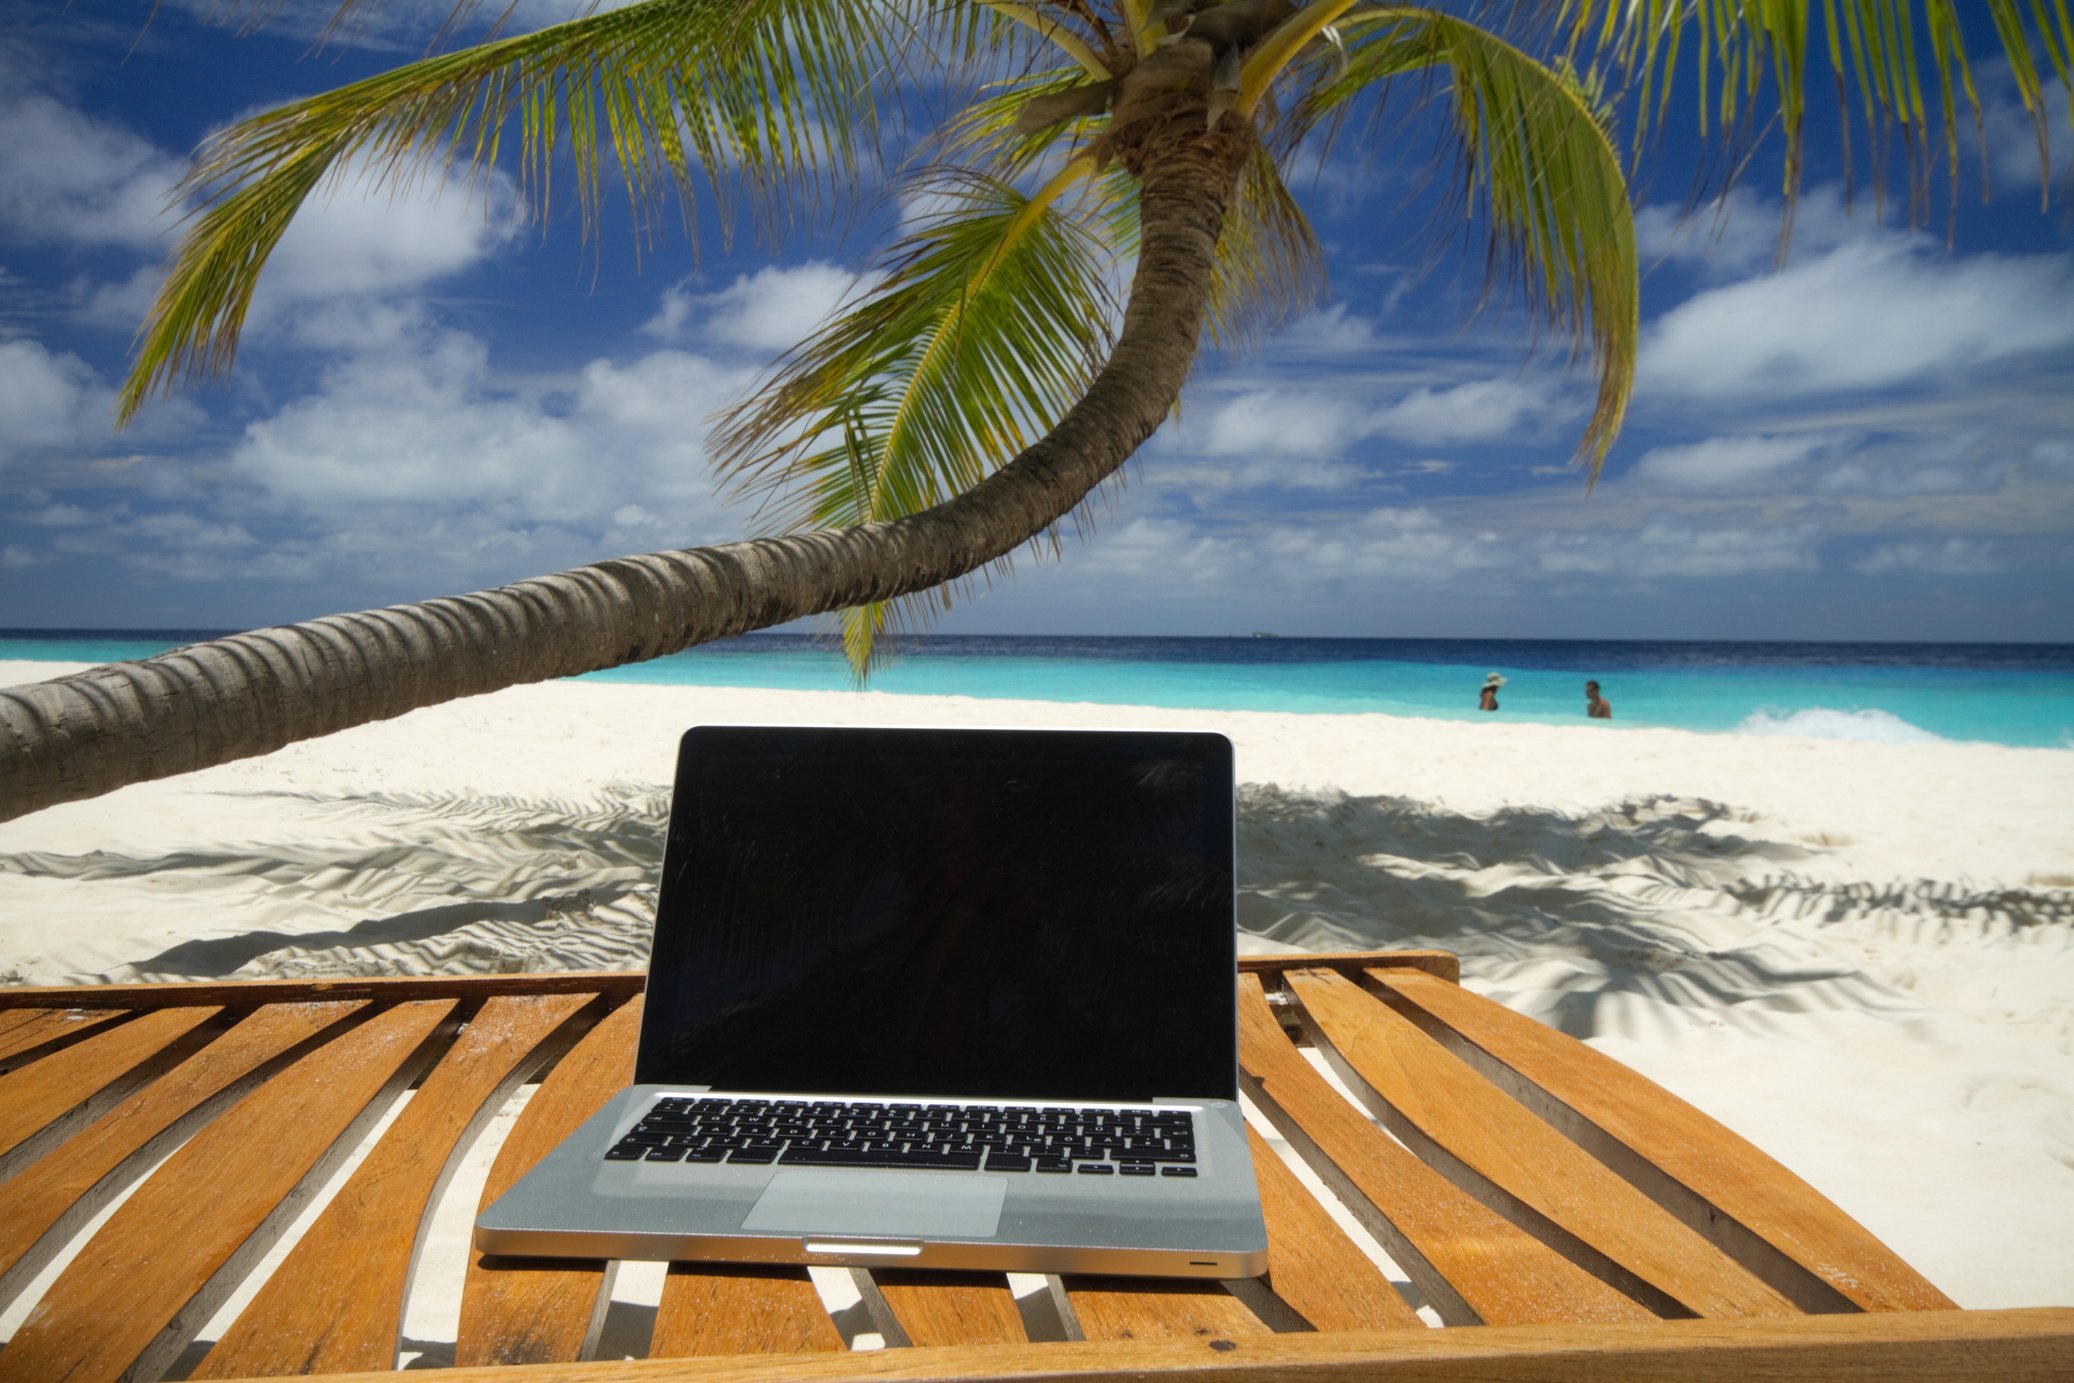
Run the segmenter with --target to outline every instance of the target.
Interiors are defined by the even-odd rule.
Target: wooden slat
[[[1392,1328],[1424,1328],[1424,1323],[1375,1264],[1344,1232],[1260,1134],[1249,1126],[1247,1130],[1260,1189],[1269,1242],[1269,1270],[1261,1283],[1311,1327],[1320,1330],[1370,1330]],[[1236,1283],[1232,1289],[1261,1313]]]
[[[266,1082],[172,1157],[112,1216],[69,1264],[0,1356],[11,1378],[89,1383],[126,1375],[155,1379],[235,1286],[237,1274],[264,1253],[292,1217],[295,1190],[351,1152],[353,1139],[381,1110],[380,1098],[415,1074],[415,1057],[454,1007],[453,1000],[398,1004],[329,1041]]]
[[[492,997],[483,1004],[377,1145],[190,1377],[229,1378],[392,1368],[420,1227],[452,1165],[455,1148],[485,1124],[512,1085],[535,1063],[548,1036],[594,996],[581,993]]]
[[[212,1006],[157,1011],[100,1031],[45,1058],[0,1077],[0,1176],[19,1164],[18,1152],[34,1155],[37,1143],[48,1145],[69,1134],[70,1129],[135,1088],[197,1028],[222,1012]]]
[[[1508,1096],[1386,1004],[1337,972],[1293,969],[1283,977],[1301,1004],[1306,1028],[1352,1089],[1374,1091],[1374,1109],[1388,1128],[1415,1151],[1537,1234],[1664,1312],[1728,1317],[1794,1314],[1792,1303]]]
[[[811,1353],[840,1350],[845,1347],[804,1267],[673,1263],[666,1276],[649,1355],[668,1358],[714,1355]]]
[[[16,1059],[47,1045],[81,1038],[97,1029],[128,1016],[128,1008],[87,1009],[74,1007],[59,1008],[53,1007],[37,1012],[29,1019],[0,1034],[0,1063],[13,1063]]]
[[[603,1260],[502,1258],[478,1253],[471,1256],[464,1284],[456,1351],[457,1364],[541,1363],[577,1359],[596,1338],[608,1300],[610,1271]],[[607,1016],[568,1053],[541,1084],[511,1129],[489,1173],[480,1205],[488,1206],[631,1080],[642,1005],[638,994]]]
[[[21,1007],[23,1008],[0,1009],[0,1039],[23,1024],[41,1017],[50,1011],[47,1007]],[[40,995],[40,991],[30,990],[17,992],[32,995]]]
[[[1298,1052],[1271,1012],[1257,976],[1239,976],[1242,1082],[1253,1101],[1399,1265],[1448,1323],[1517,1324],[1568,1321],[1618,1322],[1651,1319],[1645,1309],[1491,1211],[1387,1137],[1344,1100]]]
[[[1460,963],[1455,953],[1437,949],[1410,949],[1390,952],[1315,952],[1241,955],[1237,960],[1238,973],[1259,975],[1265,983],[1270,983],[1288,968],[1327,968],[1355,975],[1371,967],[1418,970],[1449,983],[1459,983]]]
[[[620,1001],[642,991],[646,976],[642,971],[560,971],[556,972],[472,975],[348,976],[285,980],[245,980],[50,987],[15,990],[0,988],[0,1015],[18,1003],[89,1010],[114,1007],[134,1010],[208,1003],[230,1005],[358,999],[390,1003],[419,998],[479,1000],[499,994],[589,993]]]
[[[135,1093],[0,1188],[0,1305],[4,1305],[41,1269],[64,1240],[128,1184],[126,1176],[178,1144],[226,1098],[235,1096],[269,1063],[365,1006],[358,1002],[269,1005],[248,1016],[178,1066]]]
[[[1053,1279],[1054,1296],[1071,1338],[1106,1341],[1172,1339],[1232,1340],[1272,1334],[1273,1330],[1218,1282],[1069,1275]]]
[[[1009,1378],[1025,1381],[1078,1379],[1170,1383],[1501,1383],[1663,1383],[1918,1383],[1967,1377],[1995,1383],[2066,1378],[2074,1347],[2074,1309],[2036,1309],[1800,1316],[1774,1321],[1681,1320],[1638,1326],[1551,1326],[1448,1330],[1284,1334],[1238,1338],[979,1346],[787,1357],[735,1356],[711,1360],[613,1360],[541,1370],[546,1383],[852,1383],[865,1376],[883,1383]],[[514,1383],[510,1370],[471,1367],[439,1375],[447,1383]],[[392,1374],[339,1377],[334,1383],[396,1383]]]
[[[1617,1060],[1482,997],[1419,975],[1377,969],[1369,974],[1416,1019],[1471,1057],[1487,1075],[1746,1263],[1807,1309],[1833,1309],[1845,1302],[1865,1310],[1951,1310],[1955,1303],[1813,1187],[1725,1126]],[[1773,1271],[1761,1243],[1828,1287],[1819,1297],[1804,1292],[1800,1275]]]
[[[1028,1337],[1007,1279],[1003,1274],[941,1272],[885,1269],[853,1274],[873,1319],[890,1345],[937,1347],[965,1344],[1015,1343]]]

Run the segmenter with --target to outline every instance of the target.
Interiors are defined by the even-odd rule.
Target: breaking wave
[[[1779,736],[1901,744],[1947,743],[1952,742],[1880,709],[1840,710],[1821,706],[1797,711],[1762,709],[1746,717],[1736,728],[1737,733],[1764,736]]]

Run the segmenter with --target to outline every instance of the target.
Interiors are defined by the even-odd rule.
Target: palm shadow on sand
[[[1988,907],[2021,922],[2067,921],[2068,900],[2056,893],[1973,895],[1946,885],[1857,885],[1795,874],[1812,850],[1751,837],[1729,808],[1693,799],[1636,800],[1577,815],[1530,807],[1472,816],[1413,801],[1247,785],[1239,806],[1240,928],[1259,939],[1317,951],[1435,946],[1459,953],[1472,980],[1578,1037],[1608,1028],[1607,1005],[1636,1000],[1762,1024],[1768,1014],[1823,1008],[1906,1008],[1906,997],[1804,941],[1812,929],[1875,903],[1938,924]],[[0,856],[0,870],[85,884],[149,885],[196,915],[223,918],[220,928],[84,979],[138,980],[641,967],[645,966],[669,795],[658,787],[624,787],[589,800],[271,793],[287,825],[279,840],[199,847],[157,856],[31,853]]]

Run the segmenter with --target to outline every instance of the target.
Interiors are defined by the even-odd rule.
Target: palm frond
[[[1982,113],[1960,22],[1968,8],[1985,7],[2039,141],[2042,185],[2050,181],[2049,113],[2040,58],[2062,88],[2074,96],[2074,20],[2067,0],[1953,0],[1817,0],[1834,86],[1847,106],[1853,93],[1879,148],[1898,130],[1909,155],[1912,210],[1921,217],[1931,168],[1942,162],[1956,193],[1961,171],[1960,116],[1979,124]],[[1694,84],[1701,133],[1744,127],[1769,81],[1785,144],[1782,191],[1790,207],[1799,190],[1814,8],[1806,0],[1566,0],[1557,12],[1566,41],[1576,53],[1612,60],[1639,96],[1636,136],[1638,150],[1666,116],[1674,78]],[[1875,195],[1884,181],[1874,172]]]
[[[715,436],[717,465],[743,491],[764,496],[766,516],[779,530],[849,526],[913,515],[969,487],[1050,427],[1084,391],[1105,351],[1114,310],[1107,279],[1108,248],[1082,218],[1069,213],[1065,197],[1093,168],[1085,157],[1070,163],[1033,197],[1002,181],[962,170],[935,171],[919,183],[940,207],[890,253],[881,283],[781,360],[757,394],[723,416]],[[844,645],[859,676],[880,656],[879,632],[906,615],[878,603],[845,612]]]
[[[648,0],[622,9],[428,58],[243,121],[210,139],[178,193],[200,202],[141,333],[138,354],[121,396],[121,418],[179,378],[228,371],[261,269],[300,206],[351,157],[383,180],[404,181],[430,165],[479,177],[498,165],[510,124],[518,126],[521,186],[544,210],[555,160],[568,157],[589,231],[601,198],[600,167],[608,151],[621,172],[639,226],[648,226],[673,191],[689,226],[696,187],[702,182],[725,214],[735,194],[747,195],[767,231],[852,176],[875,125],[874,89],[900,41],[872,0]]]
[[[1243,173],[1219,243],[1207,321],[1210,342],[1226,350],[1250,350],[1269,332],[1324,300],[1326,282],[1324,254],[1309,223],[1284,182],[1272,154],[1264,147],[1256,147]]]
[[[1639,328],[1639,279],[1632,214],[1619,156],[1609,139],[1604,111],[1575,76],[1542,64],[1482,27],[1435,11],[1409,6],[1371,6],[1341,21],[1347,45],[1346,66],[1319,78],[1288,122],[1294,138],[1395,78],[1418,72],[1444,74],[1449,80],[1461,197],[1470,214],[1485,216],[1492,276],[1511,278],[1529,309],[1590,350],[1598,381],[1597,399],[1577,452],[1594,476],[1620,427],[1633,383]]]

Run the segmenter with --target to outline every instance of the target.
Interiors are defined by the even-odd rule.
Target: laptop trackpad
[[[958,1237],[983,1239],[996,1231],[1008,1184],[999,1178],[936,1173],[794,1169],[776,1173],[741,1226],[750,1231],[897,1236],[905,1238]]]

